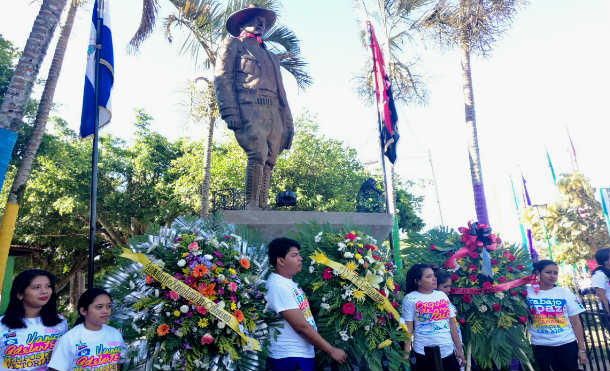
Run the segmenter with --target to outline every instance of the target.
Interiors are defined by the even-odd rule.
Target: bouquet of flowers
[[[304,258],[304,271],[295,277],[307,292],[320,334],[336,346],[345,350],[350,361],[340,367],[349,370],[365,361],[371,370],[382,370],[382,359],[388,359],[390,369],[397,370],[406,362],[401,343],[409,339],[404,322],[399,321],[397,309],[401,299],[400,286],[392,281],[397,267],[393,263],[387,262],[388,251],[377,246],[373,238],[357,231],[338,233],[326,228],[316,234],[316,225],[301,230],[298,239],[301,243],[301,254]],[[320,368],[332,360],[324,354],[320,354],[317,358]]]
[[[510,367],[513,358],[529,365],[532,354],[526,332],[528,317],[525,285],[531,282],[530,272],[531,261],[527,251],[519,246],[503,245],[502,241],[492,233],[488,226],[470,222],[467,227],[459,227],[459,233],[436,233],[426,246],[408,248],[405,258],[410,264],[421,263],[436,264],[451,272],[453,284],[451,302],[456,306],[458,314],[457,320],[460,325],[467,355],[471,355],[483,369],[492,369],[492,361],[499,370]]]
[[[118,317],[136,338],[145,338],[147,345],[142,353],[149,364],[154,370],[247,369],[255,370],[264,368],[265,357],[253,348],[254,342],[245,340],[254,338],[264,347],[269,335],[268,325],[275,322],[270,312],[265,312],[264,284],[261,278],[266,272],[266,251],[259,246],[252,246],[227,226],[196,219],[188,220],[179,218],[169,227],[160,229],[158,235],[137,239],[129,245],[133,253],[142,252],[156,267],[154,272],[164,272],[164,278],[153,274],[145,275],[140,272],[141,266],[135,263],[107,277],[106,285],[112,292],[118,312]],[[185,299],[183,293],[190,288],[190,292],[204,297],[206,305]]]

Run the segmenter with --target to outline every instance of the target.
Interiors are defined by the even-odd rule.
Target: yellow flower
[[[174,316],[179,317],[180,317],[180,312],[179,310],[175,310],[173,313]]]
[[[189,272],[189,268],[186,267],[182,269],[182,271],[184,274],[188,274]]]
[[[233,275],[235,275],[237,272],[234,270],[236,269],[230,268],[227,270]]]
[[[386,281],[386,287],[392,291],[396,290],[395,289],[395,286],[392,278],[390,276]]]
[[[364,291],[356,289],[356,290],[353,291],[353,297],[359,301],[363,301],[365,297],[365,295]]]
[[[345,264],[345,266],[346,268],[351,271],[355,271],[356,267],[357,267],[355,263],[356,262],[350,261]]]
[[[204,318],[201,318],[198,323],[198,326],[202,328],[203,328],[207,327],[208,323],[208,319]]]
[[[359,260],[360,259],[362,258],[362,255],[358,253],[355,254],[355,259]]]
[[[377,346],[377,349],[381,349],[386,347],[392,344],[392,341],[390,339],[386,339]]]
[[[220,267],[217,267],[216,270],[216,272],[220,274],[221,273],[224,271],[224,268]]]
[[[231,302],[230,306],[231,308],[231,310],[236,310],[237,308],[237,306],[235,302]]]
[[[182,254],[182,257],[185,257],[189,254],[186,252]]]
[[[358,243],[357,246],[361,248],[363,247],[363,244],[362,243]]]
[[[497,273],[499,270],[500,269],[496,267],[492,267],[492,271],[493,273]]]

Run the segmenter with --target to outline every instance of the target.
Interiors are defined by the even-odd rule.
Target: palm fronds
[[[143,0],[143,9],[139,26],[131,40],[130,39],[128,50],[134,52],[138,49],[144,40],[151,34],[154,29],[156,19],[158,11],[158,0]]]

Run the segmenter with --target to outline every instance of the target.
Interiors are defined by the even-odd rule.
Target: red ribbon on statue
[[[482,249],[484,248],[490,251],[496,250],[499,240],[495,235],[491,234],[489,236],[490,243],[486,245],[478,239],[478,235],[470,233],[471,223],[468,223],[468,228],[462,227],[458,229],[461,234],[461,242],[465,245],[459,249],[443,263],[444,267],[448,269],[454,269],[456,261],[470,254],[475,253],[478,249]],[[489,226],[482,224],[476,227],[477,229],[486,228]]]
[[[497,285],[491,285],[487,287],[479,288],[452,288],[450,294],[462,295],[466,294],[471,295],[475,295],[491,293],[499,292],[509,290],[526,284],[533,283],[537,280],[535,275],[531,275],[515,280],[507,282]]]

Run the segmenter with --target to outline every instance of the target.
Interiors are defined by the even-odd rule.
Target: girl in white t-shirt
[[[434,271],[437,282],[437,290],[443,292],[449,297],[453,281],[450,273],[442,269],[435,269]],[[455,313],[455,317],[452,317],[450,320],[454,322],[456,326],[460,342],[462,342],[462,337],[460,327],[457,321],[457,309],[450,301],[449,305],[451,310]]]
[[[68,329],[66,320],[57,313],[56,307],[55,278],[51,273],[43,270],[32,269],[21,272],[13,280],[8,307],[4,315],[0,319],[0,352],[2,359],[0,370],[4,371],[16,369],[42,371],[47,370],[52,351],[57,341]]]
[[[592,273],[591,282],[596,293],[606,312],[606,313],[610,313],[609,303],[610,299],[610,248],[602,248],[595,253],[595,259],[598,265]]]
[[[583,329],[578,315],[585,310],[574,294],[568,289],[555,286],[558,276],[558,267],[552,260],[541,260],[534,264],[534,271],[540,283],[539,288],[529,286],[527,290],[527,303],[531,318],[531,322],[529,326],[530,338],[534,355],[541,371],[560,370],[577,370],[579,362],[583,366],[587,359],[586,355]]]
[[[50,370],[67,371],[82,371],[86,370],[99,371],[117,371],[125,356],[126,348],[121,333],[116,329],[106,325],[111,313],[111,297],[105,290],[98,288],[93,288],[84,292],[79,299],[77,307],[80,315],[73,328],[60,338],[55,347],[49,365]]]
[[[426,356],[426,347],[439,347],[441,360],[444,371],[459,371],[460,363],[464,361],[462,346],[458,336],[456,324],[450,319],[455,317],[455,312],[451,308],[447,295],[441,291],[437,291],[437,281],[431,266],[426,264],[416,264],[408,270],[406,277],[406,295],[402,303],[402,316],[406,322],[409,331],[412,335],[412,343],[405,343],[405,352],[413,351],[411,359],[413,370],[418,371],[435,369],[434,357]]]

